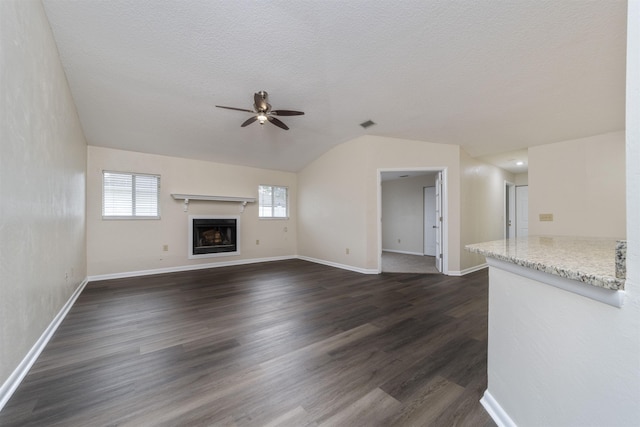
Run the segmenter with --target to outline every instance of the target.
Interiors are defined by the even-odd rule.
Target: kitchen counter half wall
[[[570,237],[566,236],[530,236],[522,238],[500,240],[468,245],[464,247],[469,251],[517,265],[546,273],[581,282],[598,287],[613,290],[624,290],[625,279],[616,278],[616,239]]]

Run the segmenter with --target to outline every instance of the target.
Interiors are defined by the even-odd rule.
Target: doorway
[[[447,273],[447,222],[445,213],[446,201],[446,168],[412,168],[410,169],[379,169],[378,174],[378,251],[379,257],[378,272],[402,272]],[[407,271],[398,271],[398,263],[404,263],[399,267],[406,267]],[[395,265],[389,263],[393,261]]]
[[[505,181],[504,202],[504,238],[507,239],[516,237],[516,207],[515,200],[516,202],[515,184],[507,181]]]
[[[431,256],[435,257],[437,252],[436,247],[436,242],[437,236],[436,231],[438,226],[437,221],[436,190],[436,186],[424,187],[424,256]]]
[[[518,237],[524,237],[528,236],[528,186],[517,186],[516,189],[516,235]]]
[[[505,239],[528,236],[528,185],[518,185],[505,181],[504,194],[504,233]]]

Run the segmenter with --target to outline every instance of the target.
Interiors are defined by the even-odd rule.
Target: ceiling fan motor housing
[[[274,116],[275,115],[287,116],[300,115],[304,115],[304,112],[291,110],[272,110],[271,105],[267,102],[268,98],[268,93],[265,91],[261,91],[254,93],[254,111],[240,108],[215,105],[217,106],[215,107],[248,112],[255,114],[244,122],[240,127],[244,127],[258,120],[261,125],[268,121],[284,130],[289,130],[288,126]]]

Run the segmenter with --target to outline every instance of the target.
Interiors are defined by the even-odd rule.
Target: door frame
[[[505,180],[503,188],[504,188],[504,197],[503,201],[504,205],[503,214],[503,233],[504,239],[511,238],[516,236],[516,199],[515,190],[516,184]],[[510,227],[511,234],[507,231],[509,226],[507,220],[512,217],[512,223]]]
[[[427,199],[432,197],[428,195],[428,190],[433,188],[433,210],[434,218],[437,210],[436,190],[436,186],[427,186],[423,188],[423,254],[426,256],[435,256],[428,253],[427,249],[428,245],[427,235],[428,229],[427,218],[428,214],[427,205]],[[429,252],[437,252],[435,241],[436,240],[434,237],[433,245],[434,249]],[[435,218],[436,223],[437,226],[437,218]]]
[[[385,172],[410,172],[414,171],[425,172],[442,172],[442,249],[442,274],[448,275],[449,271],[448,264],[449,231],[448,222],[448,171],[447,167],[405,167],[403,168],[377,168],[377,219],[376,223],[377,233],[377,245],[378,273],[382,273],[382,263],[381,259],[382,253],[382,198],[381,175]],[[424,229],[421,231],[424,236]]]

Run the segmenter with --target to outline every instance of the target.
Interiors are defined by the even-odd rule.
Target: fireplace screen
[[[239,254],[238,236],[239,226],[239,218],[228,217],[196,216],[190,216],[190,258],[209,257],[227,255],[235,255]]]

